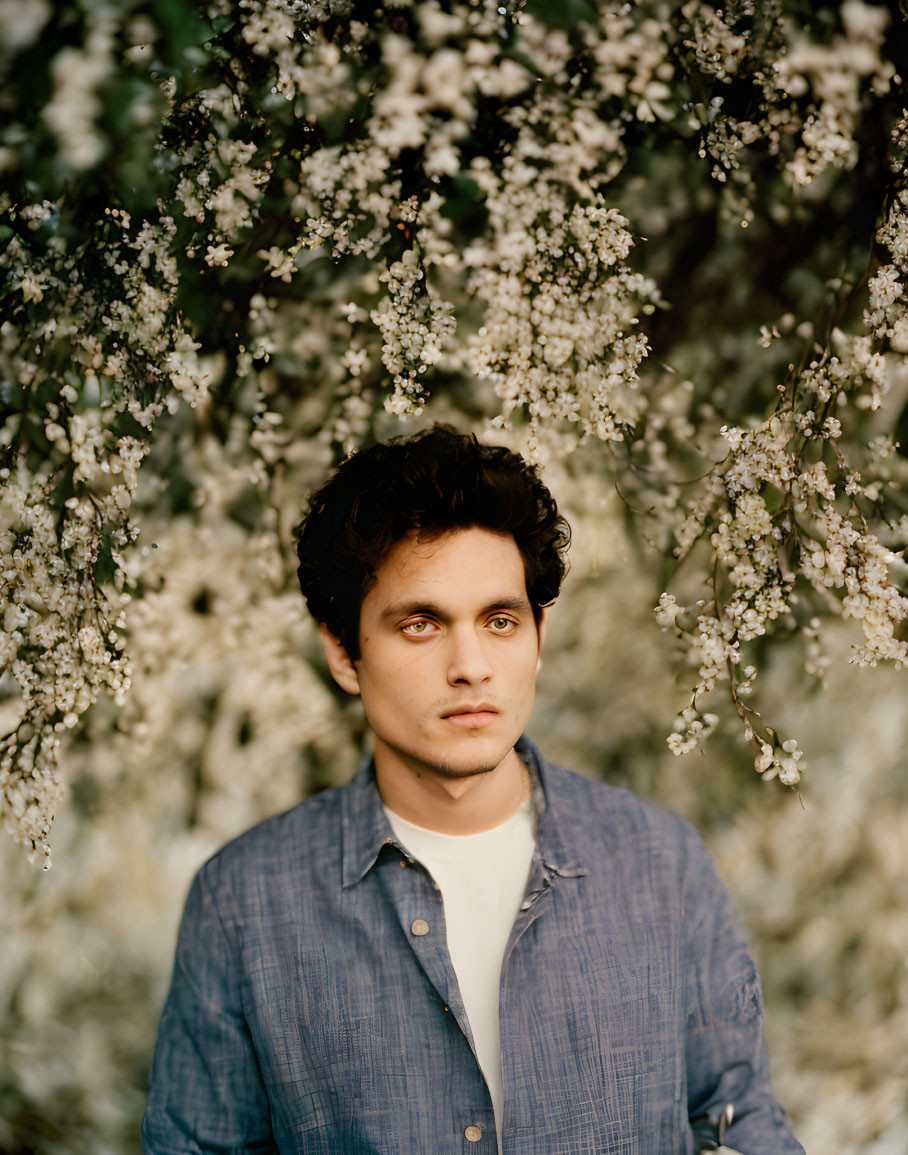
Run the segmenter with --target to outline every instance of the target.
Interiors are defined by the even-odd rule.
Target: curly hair
[[[566,553],[570,542],[570,528],[532,465],[506,447],[481,445],[474,435],[461,434],[449,426],[438,425],[409,437],[399,437],[354,453],[337,468],[326,483],[311,495],[304,518],[296,528],[299,584],[311,615],[341,641],[352,660],[359,659],[359,617],[363,598],[375,584],[377,571],[394,544],[415,530],[430,535],[473,526],[513,536],[523,561],[527,592],[537,623],[543,607],[556,598],[567,569]]]

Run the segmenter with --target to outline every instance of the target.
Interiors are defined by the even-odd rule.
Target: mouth
[[[462,706],[444,715],[443,719],[452,723],[461,728],[472,729],[482,728],[491,724],[498,716],[498,710],[486,702],[477,704]]]

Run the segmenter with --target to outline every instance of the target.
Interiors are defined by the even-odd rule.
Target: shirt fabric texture
[[[499,1002],[501,968],[509,935],[523,900],[535,843],[535,814],[529,790],[523,803],[506,821],[487,831],[470,835],[449,835],[416,826],[384,807],[395,837],[410,855],[425,867],[442,894],[448,952],[471,1032],[476,1055],[490,1092],[499,1140],[503,1115],[503,1092],[500,1067]]]
[[[472,1038],[447,947],[442,898],[425,869],[397,843],[384,811],[370,763],[347,786],[325,792],[247,832],[206,862],[192,882],[179,935],[172,983],[161,1021],[142,1136],[146,1155],[270,1153],[376,1155],[494,1155],[498,1141],[489,1091],[472,1048]],[[761,987],[725,889],[699,836],[684,819],[621,789],[593,782],[547,763],[524,737],[516,746],[533,777],[538,834],[524,901],[510,934],[501,973],[499,1010],[504,1108],[501,1139],[504,1155],[692,1155],[696,1147],[691,1121],[735,1109],[723,1142],[744,1155],[804,1155],[771,1092],[763,1038]]]

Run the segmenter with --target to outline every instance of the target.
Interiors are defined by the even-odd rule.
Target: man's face
[[[366,716],[375,736],[375,762],[395,763],[417,773],[429,772],[448,778],[463,778],[495,769],[508,754],[527,723],[533,706],[541,640],[526,592],[523,561],[512,536],[471,527],[423,540],[412,534],[397,543],[377,571],[377,582],[363,599],[360,621],[360,658],[348,669],[347,689],[361,694]]]

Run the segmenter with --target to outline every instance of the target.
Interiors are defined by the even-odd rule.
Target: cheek
[[[416,655],[408,654],[405,658],[391,657],[379,664],[373,664],[368,671],[367,686],[370,697],[377,703],[399,703],[405,708],[407,703],[425,693],[428,685],[428,673],[425,662],[419,661]]]
[[[537,664],[541,653],[540,648],[535,638],[527,639],[519,654],[515,656],[514,666],[519,668],[519,674],[533,680],[535,676]]]

